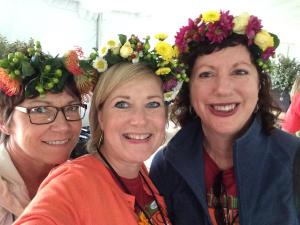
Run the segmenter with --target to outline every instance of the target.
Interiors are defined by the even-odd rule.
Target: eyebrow
[[[129,96],[125,96],[121,95],[122,96],[117,96],[112,99],[112,101],[119,98],[122,99],[128,99],[129,101],[130,97]],[[150,95],[152,96],[148,96],[147,99],[149,99],[158,98],[163,99],[163,96],[157,95]]]

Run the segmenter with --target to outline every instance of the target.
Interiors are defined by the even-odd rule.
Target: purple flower
[[[177,33],[175,37],[175,43],[181,53],[186,51],[187,45],[188,43],[184,40],[187,39],[190,32],[189,31],[196,29],[197,29],[195,25],[193,20],[191,19],[188,20],[188,25],[181,28],[180,29]]]
[[[166,92],[172,90],[175,86],[176,88],[177,82],[175,78],[174,78],[172,78],[166,82],[163,83],[163,90]]]
[[[275,49],[273,47],[269,47],[262,53],[261,57],[263,61],[267,61],[269,58],[269,57],[274,55],[275,53]]]
[[[252,45],[253,41],[254,38],[257,32],[259,32],[262,27],[261,22],[262,21],[255,16],[250,16],[247,28],[246,29],[246,34],[248,38],[248,45]]]

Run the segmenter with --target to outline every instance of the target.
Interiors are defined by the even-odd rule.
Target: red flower
[[[79,60],[78,53],[78,49],[76,50],[72,50],[67,53],[64,62],[65,66],[68,71],[74,75],[81,75],[82,73],[81,69],[79,65]]]
[[[11,96],[16,95],[20,90],[20,82],[16,79],[11,79],[7,73],[6,69],[0,68],[0,90],[4,92],[6,95]]]

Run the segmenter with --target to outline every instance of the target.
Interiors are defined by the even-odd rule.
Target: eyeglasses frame
[[[87,105],[85,104],[80,103],[78,104],[73,104],[67,105],[60,107],[53,106],[49,105],[41,106],[44,107],[51,107],[56,109],[56,113],[52,121],[50,121],[46,123],[33,123],[30,116],[31,109],[39,107],[42,107],[40,106],[29,107],[19,106],[15,106],[14,109],[15,109],[26,114],[28,114],[29,119],[31,124],[40,125],[49,124],[55,121],[59,112],[60,111],[61,111],[63,115],[67,122],[68,121],[78,121],[83,119],[85,115],[87,109]],[[65,114],[64,108],[71,106],[79,106],[83,108],[84,108],[84,112],[82,117],[80,119],[72,120],[68,119]]]

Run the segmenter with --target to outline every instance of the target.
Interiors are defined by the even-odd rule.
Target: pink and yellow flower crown
[[[165,41],[167,34],[160,34],[154,35],[158,40],[154,48],[150,49],[149,36],[142,41],[135,35],[131,35],[129,39],[125,35],[120,34],[117,40],[109,40],[106,46],[99,49],[95,49],[88,57],[84,57],[82,50],[79,48],[69,51],[62,57],[54,57],[48,54],[43,53],[39,41],[35,44],[34,48],[29,48],[26,53],[18,52],[10,53],[7,58],[0,60],[0,90],[9,96],[19,95],[24,87],[25,93],[25,97],[35,97],[44,94],[49,91],[54,92],[58,92],[62,91],[69,76],[73,76],[79,90],[82,95],[88,94],[92,91],[99,76],[110,67],[115,64],[123,62],[138,63],[143,63],[151,69],[162,79],[165,96],[166,101],[171,101],[175,96],[182,82],[188,80],[185,70],[185,64],[178,64],[178,49]]]
[[[204,42],[211,44],[218,44],[233,34],[243,35],[248,39],[248,44],[258,56],[257,62],[264,72],[269,72],[271,63],[269,58],[275,54],[275,50],[279,44],[279,40],[277,36],[264,30],[260,20],[255,16],[244,13],[235,17],[228,12],[230,11],[209,11],[202,14],[194,20],[189,19],[188,25],[182,27],[175,37],[176,38],[175,42],[177,47],[178,47],[180,56],[187,55],[200,44]]]

